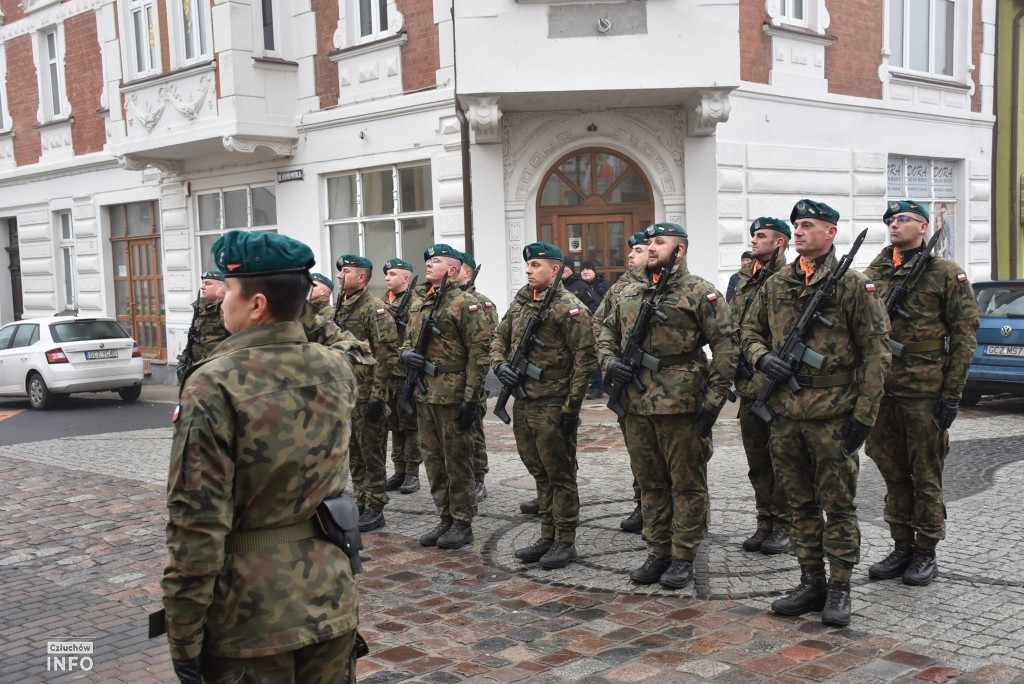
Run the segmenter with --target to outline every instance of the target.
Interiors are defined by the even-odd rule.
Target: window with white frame
[[[211,253],[212,244],[226,231],[237,229],[277,232],[276,185],[255,185],[205,192],[197,194],[197,222],[200,245],[201,272],[215,267]]]
[[[132,59],[134,72],[137,76],[146,75],[159,70],[159,62],[156,41],[157,35],[155,0],[129,0],[129,21],[131,29],[131,41],[133,49]]]
[[[57,26],[41,30],[38,35],[40,64],[38,69],[40,84],[40,98],[44,122],[67,115],[64,110],[65,92],[63,61],[63,39],[61,28]]]
[[[780,8],[780,16],[785,19],[788,23],[803,25],[807,24],[806,9],[806,0],[779,0]]]
[[[888,200],[912,199],[918,201],[928,210],[931,218],[929,236],[936,230],[942,229],[936,252],[949,259],[957,261],[957,240],[956,161],[898,156],[888,156]]]
[[[889,19],[890,67],[929,75],[955,77],[957,22],[957,9],[955,0],[889,0]]]
[[[62,301],[58,303],[66,310],[77,309],[77,295],[74,229],[70,212],[61,212],[57,214],[58,246],[60,253],[60,269],[61,287],[57,289],[62,295]]]
[[[262,25],[263,47],[266,52],[276,52],[274,12],[274,5],[273,0],[261,0],[262,4]]]
[[[357,171],[326,178],[326,226],[330,243],[332,265],[341,254],[358,254],[369,258],[377,268],[389,259],[397,256],[415,264],[420,262],[425,249],[434,243],[434,227],[431,166],[422,163]],[[377,296],[383,296],[386,288],[382,279],[371,281],[371,291]]]
[[[206,0],[176,0],[179,16],[183,46],[182,56],[186,63],[209,57],[210,53],[207,34],[208,28],[209,7]]]
[[[358,42],[367,42],[383,37],[388,31],[388,15],[387,8],[388,0],[357,0],[358,18]]]

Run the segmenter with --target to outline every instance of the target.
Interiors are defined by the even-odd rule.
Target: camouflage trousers
[[[771,425],[771,449],[778,476],[783,486],[792,509],[791,536],[795,542],[797,559],[801,565],[820,565],[828,558],[831,577],[839,581],[849,581],[860,554],[860,532],[857,520],[855,500],[859,464],[858,453],[849,454],[843,450],[841,433],[848,416],[819,420],[794,421],[777,414]]]
[[[389,500],[388,495],[385,490],[386,474],[386,457],[387,421],[383,419],[377,423],[371,423],[365,419],[366,403],[358,403],[352,415],[352,431],[350,443],[350,470],[354,497],[360,507],[368,506],[376,510],[382,510]]]
[[[633,496],[633,500],[636,506],[641,506],[641,491],[639,483],[635,474],[634,473],[632,482]],[[626,439],[625,420],[624,418],[618,418],[618,424],[623,436],[624,444]],[[632,462],[630,466],[632,474]],[[628,450],[628,443],[627,445],[627,452]]]
[[[748,464],[748,476],[754,491],[757,514],[757,528],[772,531],[778,531],[788,534],[792,518],[789,504],[783,488],[776,477],[770,450],[770,426],[752,413],[750,408],[755,400],[741,397],[738,413],[744,447]]]
[[[489,470],[488,463],[488,458],[483,426],[483,419],[486,414],[487,408],[486,400],[478,405],[478,418],[473,424],[471,428],[474,445],[472,460],[475,481],[480,482],[484,481],[486,475]]]
[[[416,413],[406,413],[401,406],[401,394],[404,387],[404,377],[392,383],[390,397],[388,403],[390,411],[387,426],[391,434],[391,456],[395,473],[402,473],[410,475],[418,475],[422,457],[419,448],[417,432]]]
[[[683,560],[693,560],[698,546],[706,536],[708,525],[707,463],[713,451],[712,438],[699,438],[694,425],[694,414],[667,414],[648,416],[629,413],[625,419],[626,443],[633,471],[640,485],[644,526],[644,537],[648,546],[648,553],[663,556],[672,555]]]
[[[940,430],[934,412],[935,398],[913,398],[885,395],[881,401],[878,416],[866,444],[865,452],[876,464],[886,484],[885,520],[889,525],[892,538],[897,541],[914,541],[917,546],[932,550],[945,536],[945,511],[942,488],[942,476],[945,459],[949,451],[948,431]]]
[[[473,437],[470,431],[463,432],[459,428],[456,413],[459,405],[417,403],[416,408],[420,449],[423,456],[431,492],[439,517],[462,522],[471,522],[477,512],[474,475],[472,463]]]
[[[253,684],[300,684],[308,682],[323,684],[354,684],[356,680],[356,655],[354,649],[356,630],[352,629],[332,639],[289,651],[268,656],[248,658],[233,658],[213,656],[205,652],[202,657],[203,681],[213,684],[232,684],[236,683]]]
[[[542,538],[571,543],[575,542],[575,535],[579,522],[579,500],[577,480],[576,436],[565,437],[555,423],[565,399],[558,397],[545,397],[536,399],[517,399],[513,406],[513,425],[518,452],[524,464],[536,483]]]

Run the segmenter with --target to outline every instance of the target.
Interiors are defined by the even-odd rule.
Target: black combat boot
[[[402,494],[410,494],[420,490],[420,483],[418,475],[414,475],[406,474],[402,483],[398,490]]]
[[[385,526],[385,519],[382,511],[377,510],[367,506],[359,517],[358,523],[360,532],[369,532],[381,528]]]
[[[801,565],[801,577],[800,584],[787,596],[773,602],[770,609],[777,614],[791,616],[801,615],[808,612],[822,610],[825,604],[827,591],[826,586],[825,570],[823,565]]]
[[[914,547],[913,542],[909,541],[896,541],[894,550],[883,560],[870,566],[868,572],[869,576],[873,579],[893,579],[902,576],[910,564],[914,553]]]
[[[396,472],[386,480],[385,491],[393,491],[398,490],[405,480],[405,473]]]
[[[643,528],[643,518],[641,506],[637,505],[633,512],[625,519],[620,523],[620,527],[623,531],[631,533],[640,533]]]
[[[660,556],[651,554],[640,568],[633,570],[630,574],[631,581],[641,584],[653,584],[659,581],[661,577],[671,564],[672,560],[672,556]]]
[[[666,588],[675,589],[683,588],[691,582],[693,578],[693,565],[692,561],[677,558],[673,558],[669,567],[660,577],[659,583]]]
[[[904,584],[915,586],[926,586],[936,577],[938,572],[935,549],[924,549],[915,546],[912,559],[902,576],[902,580]]]
[[[429,547],[436,545],[440,537],[446,533],[452,526],[453,522],[451,518],[441,518],[438,524],[433,530],[419,537],[419,543],[423,546]]]
[[[760,546],[760,552],[767,555],[775,555],[789,552],[791,541],[790,536],[780,531],[773,531],[763,542]]]
[[[549,539],[541,538],[530,546],[517,549],[514,555],[517,560],[528,563],[539,561],[551,548],[554,543],[554,539]]]
[[[742,548],[746,551],[751,552],[755,552],[760,550],[763,543],[772,534],[771,530],[763,528],[758,528],[752,536],[745,540],[742,544]]]
[[[539,560],[539,564],[546,569],[553,569],[562,568],[578,558],[578,553],[574,543],[568,542],[555,541],[552,545],[548,552],[543,555]]]
[[[452,525],[441,537],[437,539],[437,546],[446,549],[458,549],[474,541],[473,533],[470,522],[455,521]]]
[[[538,498],[533,499],[520,504],[520,509],[522,513],[535,515],[539,514],[540,507]]]
[[[478,503],[482,501],[488,497],[488,493],[483,480],[476,482],[475,486],[475,490],[476,498]]]
[[[844,627],[850,624],[852,604],[851,597],[851,586],[849,581],[838,581],[830,578],[827,589],[827,597],[822,614],[821,623],[832,626]]]

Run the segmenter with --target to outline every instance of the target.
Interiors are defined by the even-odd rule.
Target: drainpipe
[[[471,168],[470,149],[470,136],[469,123],[458,97],[457,61],[456,52],[454,1],[451,10],[452,21],[453,49],[453,73],[456,117],[459,122],[461,131],[461,151],[462,177],[464,204],[464,231],[465,251],[470,254],[474,254]]]

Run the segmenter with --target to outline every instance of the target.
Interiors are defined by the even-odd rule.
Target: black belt
[[[820,388],[841,386],[849,384],[857,380],[857,371],[848,371],[848,372],[830,375],[810,375],[796,374],[793,376],[802,387],[813,387]]]
[[[455,373],[464,372],[466,368],[466,364],[464,363],[460,364],[456,363],[454,364],[436,365],[436,373]]]
[[[688,352],[668,356],[660,358],[660,367],[665,368],[677,366],[691,362],[696,361],[702,357],[703,353],[701,349],[695,349]]]
[[[916,342],[902,343],[904,352],[917,353],[943,350],[945,346],[945,339],[939,339],[939,340]]]

